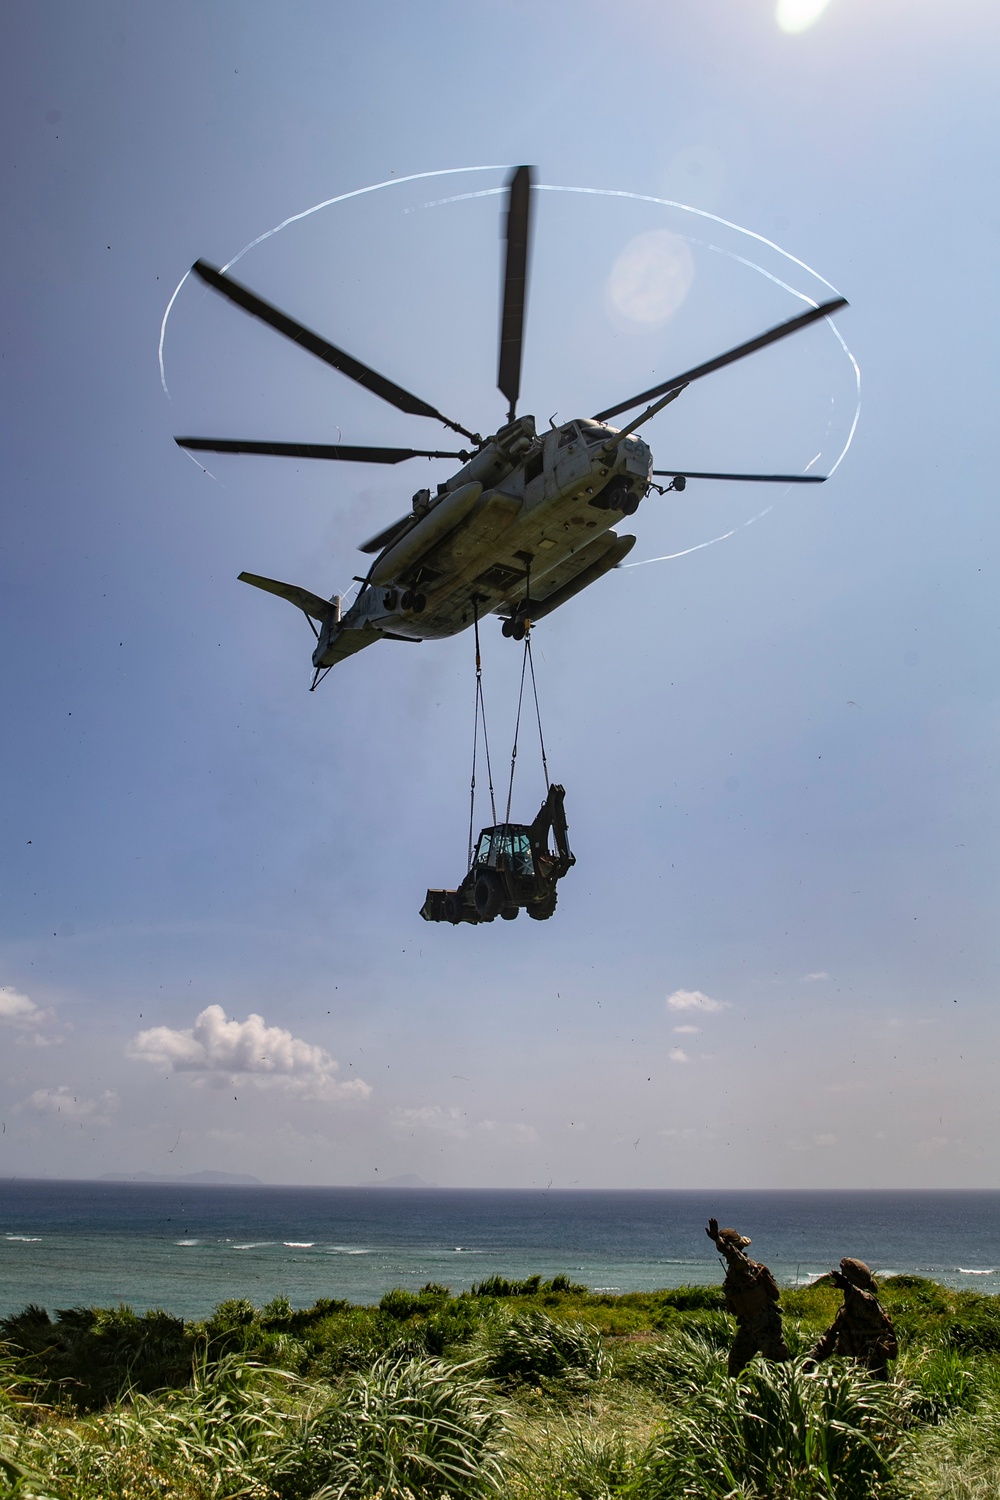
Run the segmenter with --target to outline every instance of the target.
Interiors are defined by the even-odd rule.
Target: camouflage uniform
[[[775,1361],[785,1361],[791,1356],[783,1335],[780,1310],[778,1306],[779,1290],[769,1269],[746,1256],[745,1249],[752,1241],[732,1229],[718,1229],[716,1221],[711,1219],[707,1232],[727,1261],[727,1271],[723,1287],[727,1309],[737,1321],[737,1333],[729,1355],[728,1366],[730,1375],[737,1375],[758,1352]]]
[[[845,1256],[840,1263],[840,1271],[831,1273],[833,1281],[844,1290],[844,1301],[833,1322],[810,1352],[808,1358],[811,1362],[820,1362],[833,1354],[854,1359],[866,1366],[873,1378],[888,1379],[888,1362],[898,1355],[898,1346],[891,1319],[882,1309],[877,1299],[877,1284],[866,1263]]]

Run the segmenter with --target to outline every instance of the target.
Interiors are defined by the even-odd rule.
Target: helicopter
[[[507,422],[486,438],[455,421],[269,303],[222,270],[198,259],[191,270],[209,287],[397,409],[433,420],[467,440],[470,447],[450,451],[183,436],[174,441],[188,451],[394,465],[414,458],[459,460],[461,467],[446,481],[414,493],[409,511],[360,545],[359,551],[374,558],[366,574],[356,578],[360,592],[346,611],[338,594],[326,599],[300,586],[242,571],[239,580],[289,601],[304,613],[315,636],[313,690],[331,667],[380,639],[417,642],[453,636],[492,613],[503,618],[503,635],[521,641],[532,623],[551,613],[621,563],[637,539],[614,529],[651,491],[682,491],[690,479],[793,484],[821,484],[827,476],[806,474],[742,474],[653,468],[653,455],[637,430],[680,396],[690,384],[841,310],[848,302],[840,295],[785,321],[718,356],[596,413],[538,433],[533,416],[518,416],[533,196],[532,167],[519,165],[507,182],[504,268],[497,386],[508,403]],[[610,420],[646,403],[642,413],[619,429]]]

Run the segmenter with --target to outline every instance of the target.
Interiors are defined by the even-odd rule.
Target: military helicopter
[[[375,557],[351,606],[343,611],[340,595],[324,598],[298,586],[243,571],[239,580],[288,600],[305,614],[315,636],[313,689],[329,668],[377,640],[418,641],[453,636],[491,612],[503,617],[503,634],[521,641],[529,624],[551,613],[619,564],[635,544],[635,536],[616,534],[614,523],[633,514],[651,489],[682,491],[690,479],[808,484],[823,483],[825,476],[796,474],[738,474],[654,469],[652,452],[636,431],[696,381],[837,312],[848,303],[838,296],[782,323],[716,357],[596,413],[538,433],[533,416],[518,416],[532,204],[532,168],[520,165],[507,183],[506,247],[497,385],[508,403],[507,422],[488,438],[461,425],[267,302],[227,274],[199,259],[191,269],[208,286],[399,410],[431,419],[467,439],[470,448],[456,451],[192,437],[174,439],[185,450],[394,465],[415,458],[459,460],[462,466],[435,490],[418,489],[406,514],[360,545],[360,552]],[[619,430],[609,420],[649,402],[640,415]]]

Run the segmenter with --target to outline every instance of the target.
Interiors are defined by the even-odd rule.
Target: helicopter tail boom
[[[324,624],[338,610],[338,602],[324,599],[305,588],[241,571],[238,580],[287,600],[313,619]]]

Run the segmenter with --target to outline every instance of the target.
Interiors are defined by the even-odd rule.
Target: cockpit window
[[[475,860],[476,864],[496,868],[500,859],[517,876],[529,876],[535,873],[529,835],[526,830],[501,827],[482,832]]]
[[[596,446],[603,443],[608,440],[609,432],[605,426],[591,426],[589,425],[583,429],[583,435],[588,445]]]
[[[558,446],[561,449],[566,447],[576,440],[578,433],[577,425],[574,423],[561,432],[559,439]]]

